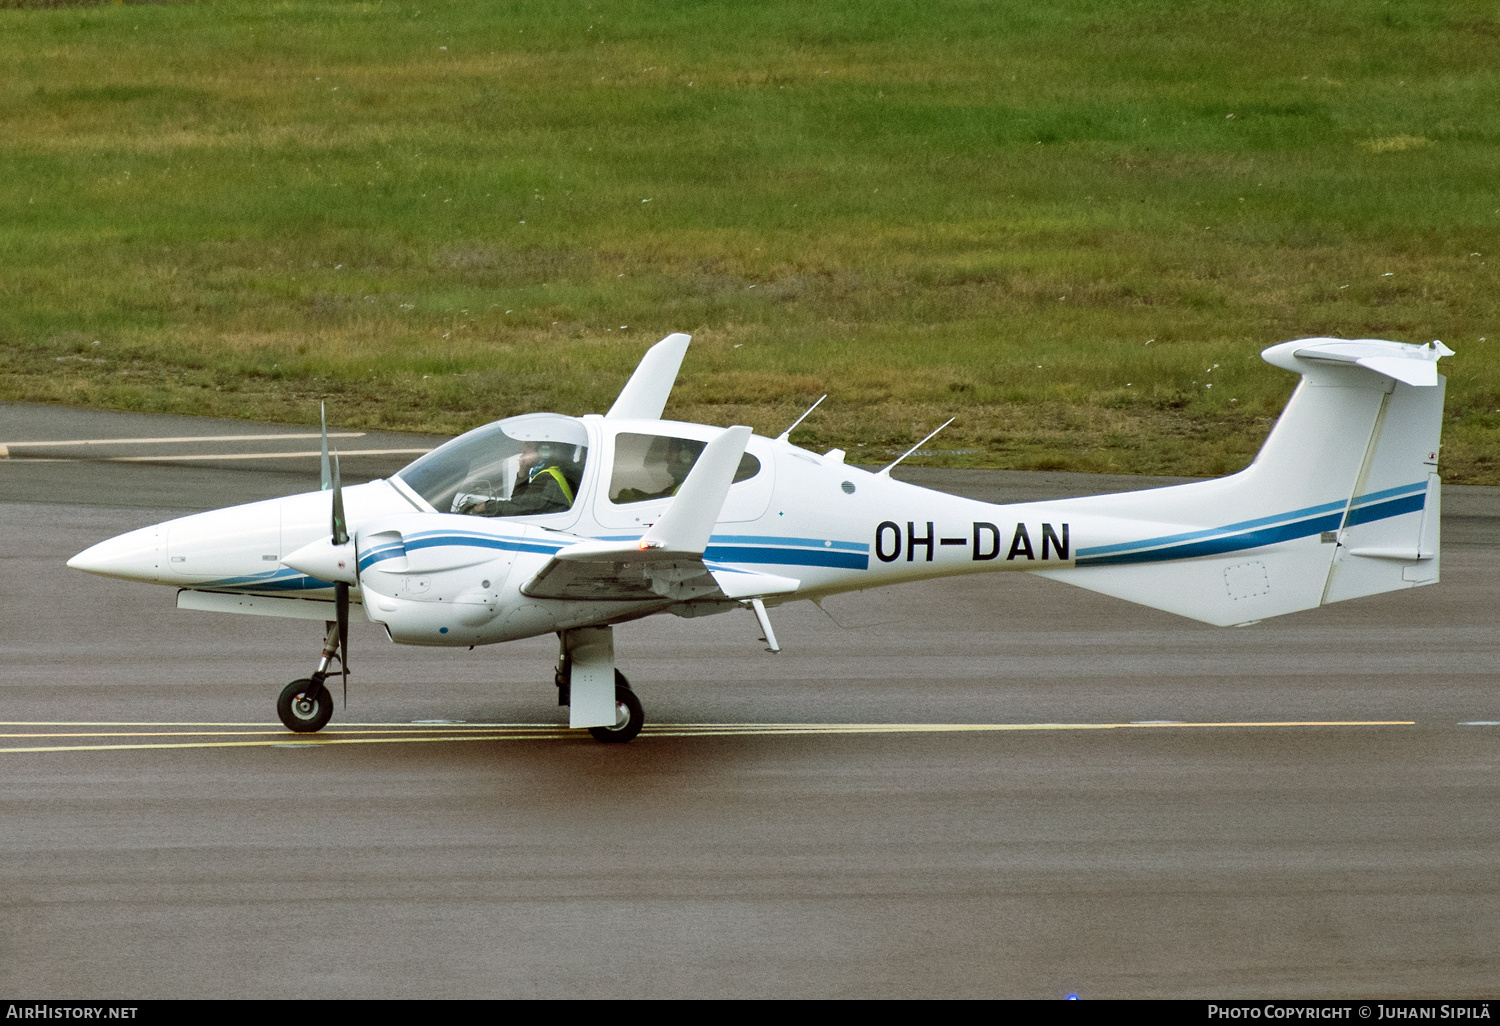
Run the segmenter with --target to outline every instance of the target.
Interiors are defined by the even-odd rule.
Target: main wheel
[[[280,694],[277,704],[277,712],[280,719],[287,728],[295,732],[317,732],[329,722],[333,712],[333,702],[327,688],[308,679],[299,679],[288,684]]]
[[[640,701],[618,670],[616,676],[616,705],[617,719],[614,727],[604,726],[589,727],[589,731],[596,740],[608,743],[621,743],[630,741],[640,733],[644,723],[644,714]]]

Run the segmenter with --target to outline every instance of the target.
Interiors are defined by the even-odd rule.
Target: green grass
[[[1450,343],[1446,479],[1500,484],[1500,112],[1500,13],[1492,2],[1073,2],[424,2],[104,5],[0,11],[0,397],[307,422],[324,396],[340,424],[453,431],[524,410],[603,411],[648,343],[675,329],[696,336],[668,415],[776,431],[825,390],[832,396],[799,430],[798,441],[882,458],[957,414],[928,463],[1203,475],[1235,470],[1250,458],[1294,382],[1257,358],[1262,347],[1306,335]]]

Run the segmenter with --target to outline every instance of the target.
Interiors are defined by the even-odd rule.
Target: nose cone
[[[166,574],[165,530],[161,524],[125,533],[92,546],[68,560],[66,565],[70,568],[105,576],[135,581],[154,582],[161,580]]]
[[[323,538],[305,545],[281,560],[284,565],[317,580],[359,584],[355,546],[352,542],[342,545],[333,545],[331,538]]]

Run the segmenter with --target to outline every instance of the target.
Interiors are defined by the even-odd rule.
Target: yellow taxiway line
[[[0,747],[0,754],[53,752],[252,747],[316,747],[329,745],[578,739],[583,733],[557,724],[351,724],[317,734],[295,734],[270,724],[238,723],[72,723],[54,722],[0,723],[2,727],[235,727],[251,729],[227,730],[48,732],[17,732],[0,734],[0,738],[50,740],[93,738],[219,737],[234,736],[258,738],[254,740],[143,741],[117,744],[63,744]],[[649,725],[641,732],[641,738],[666,738],[795,735],[956,733],[1191,728],[1281,728],[1414,726],[1416,721],[1331,720],[1327,721],[1161,721],[1105,723],[890,723],[670,723]]]

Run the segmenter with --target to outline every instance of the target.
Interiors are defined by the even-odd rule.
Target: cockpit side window
[[[623,432],[615,436],[615,453],[608,495],[611,502],[620,505],[670,497],[675,495],[705,447],[707,442],[670,436],[648,435]],[[761,469],[759,459],[746,452],[741,460],[734,479],[735,483],[753,478]]]
[[[572,508],[582,481],[588,450],[586,429],[576,420],[556,415],[542,414],[512,418],[468,433],[427,454],[400,472],[400,478],[440,512],[496,517],[525,516],[564,512]]]

